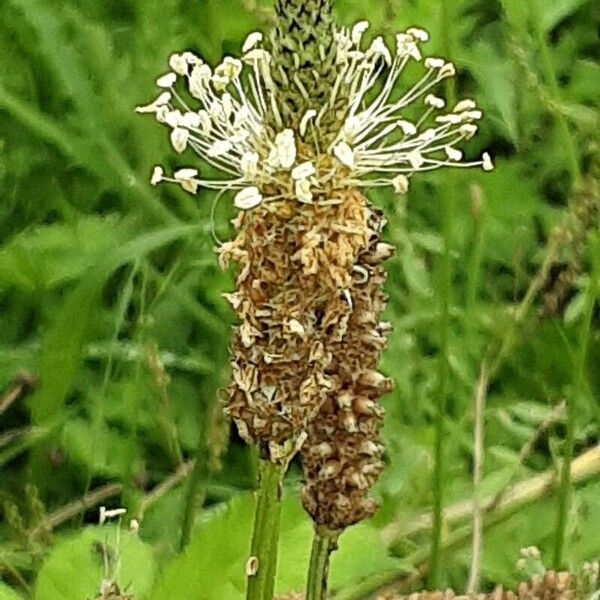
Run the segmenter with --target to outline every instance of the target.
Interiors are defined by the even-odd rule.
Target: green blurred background
[[[249,31],[269,29],[269,0],[3,0],[0,7],[0,498],[0,599],[77,600],[95,597],[103,571],[97,540],[116,537],[115,529],[94,527],[99,504],[128,507],[128,518],[143,516],[139,537],[122,532],[119,579],[140,600],[233,600],[242,597],[256,461],[220,416],[217,391],[227,383],[231,313],[220,295],[232,288],[232,276],[216,266],[209,216],[212,196],[203,192],[195,199],[171,187],[151,188],[148,181],[152,165],[181,166],[170,149],[167,131],[134,114],[134,107],[153,98],[155,77],[166,70],[170,53],[192,48],[214,65],[223,54],[236,54]],[[600,242],[597,235],[600,77],[600,4],[595,0],[337,0],[336,7],[341,24],[368,17],[373,33],[423,26],[432,36],[425,52],[456,61],[458,94],[475,99],[485,112],[480,133],[468,146],[469,156],[490,150],[498,168],[491,174],[473,171],[418,177],[406,201],[382,192],[371,196],[388,214],[387,239],[399,248],[389,267],[389,319],[395,326],[383,367],[396,381],[396,391],[385,399],[387,468],[376,490],[383,507],[373,521],[345,535],[333,566],[332,588],[339,598],[361,598],[356,584],[401,577],[427,558],[430,530],[426,515],[432,504],[435,414],[442,405],[446,430],[443,477],[447,505],[472,498],[474,392],[483,356],[499,356],[487,397],[485,467],[481,493],[491,498],[510,484],[558,471],[566,434],[564,401],[570,402],[576,455],[593,452],[599,440],[600,344],[597,311]],[[513,584],[523,576],[515,567],[522,546],[539,545],[545,563],[552,564],[559,494],[536,494],[519,510],[486,520],[481,585]],[[600,478],[589,476],[575,485],[568,507],[563,567],[600,557]],[[286,495],[279,592],[302,589],[310,542],[310,526],[298,503],[299,471],[293,466]],[[438,584],[464,589],[470,559],[468,510],[444,522],[444,552]],[[440,327],[440,300],[448,289],[443,272],[444,234],[451,240],[450,324]],[[222,201],[217,212],[217,233],[226,240],[231,209]],[[448,355],[448,377],[439,366],[442,347]],[[187,553],[177,554],[191,538]]]

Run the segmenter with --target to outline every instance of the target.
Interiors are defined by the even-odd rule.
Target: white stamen
[[[157,86],[161,88],[172,88],[175,83],[177,79],[177,74],[171,72],[159,77],[156,81]]]
[[[476,105],[474,101],[470,99],[465,99],[458,102],[454,108],[454,112],[459,113],[464,112],[462,111],[472,110],[476,109]]]
[[[171,143],[175,151],[179,153],[183,153],[187,146],[189,138],[189,131],[186,129],[177,127],[171,131]]]
[[[209,157],[218,157],[228,153],[231,150],[232,146],[231,142],[227,140],[219,140],[210,146],[207,153]]]
[[[172,70],[179,76],[183,76],[187,75],[188,67],[188,62],[183,54],[172,54],[169,60],[169,65]]]
[[[273,154],[270,156],[270,160],[275,168],[290,169],[294,163],[296,158],[296,153],[295,138],[293,130],[289,129],[285,129],[285,130],[277,134],[275,140],[275,145]]]
[[[493,170],[494,166],[490,156],[489,153],[485,152],[482,156],[482,166],[483,170],[488,172]]]
[[[427,32],[425,30],[418,28],[416,28],[412,27],[414,28],[409,28],[407,31],[408,34],[413,36],[416,39],[421,42],[426,42],[429,40],[429,36]]]
[[[443,109],[445,106],[445,101],[442,99],[432,94],[428,94],[425,99],[425,104],[433,108],[438,109]]]
[[[311,85],[297,75],[303,60],[298,53],[291,56],[295,69],[289,71],[275,64],[270,53],[262,47],[263,33],[253,32],[245,39],[240,58],[228,56],[213,70],[192,52],[173,54],[169,59],[170,72],[158,78],[157,85],[166,89],[150,104],[136,108],[136,112],[153,114],[155,119],[169,128],[172,147],[180,154],[190,147],[201,159],[228,177],[211,180],[198,179],[198,170],[192,168],[178,169],[170,179],[158,165],[151,175],[152,186],[164,181],[177,183],[186,191],[196,193],[200,187],[222,191],[235,190],[235,206],[243,210],[254,208],[263,201],[262,189],[279,190],[271,200],[284,199],[287,189],[300,203],[325,202],[317,192],[330,186],[391,187],[398,193],[406,193],[411,175],[417,171],[431,171],[445,166],[470,167],[478,165],[486,172],[494,168],[489,154],[484,153],[480,161],[464,162],[459,143],[474,136],[482,113],[472,99],[458,101],[452,111],[444,114],[445,101],[435,93],[442,80],[457,74],[454,65],[441,58],[427,57],[424,62],[424,74],[402,89],[406,67],[412,61],[422,61],[420,44],[429,40],[427,32],[415,26],[397,35],[395,52],[391,52],[381,37],[375,37],[368,49],[360,49],[369,23],[363,20],[352,27],[337,30],[334,37],[335,73],[327,96],[316,103]],[[313,107],[294,117],[299,120],[296,130],[284,128],[288,112],[281,105],[276,80]],[[334,110],[345,116],[342,126],[334,130],[328,117]],[[175,89],[178,77],[184,77],[191,102]],[[318,49],[321,60],[328,60],[330,49],[322,47]],[[336,160],[329,164],[322,152],[330,153]],[[319,71],[312,68],[315,83],[320,79]]]
[[[254,32],[249,34],[244,43],[242,47],[242,53],[246,53],[253,49],[261,42],[263,38],[263,34],[260,32]]]
[[[199,181],[194,178],[198,175],[198,171],[195,169],[189,168],[185,168],[179,170],[174,173],[174,177],[180,184],[182,189],[196,195],[199,185]]]
[[[435,70],[443,68],[446,63],[443,59],[439,58],[431,57],[429,57],[425,59],[424,63],[426,68]]]
[[[409,185],[409,180],[405,175],[399,174],[392,180],[392,184],[395,192],[399,194],[404,194],[408,191]]]
[[[354,152],[350,146],[345,142],[341,142],[332,149],[336,157],[342,164],[351,169],[354,167],[355,161],[355,156]]]
[[[155,101],[148,105],[136,107],[135,111],[138,113],[156,113],[159,108],[165,106],[171,101],[172,95],[170,92],[163,92]]]
[[[298,180],[307,179],[312,176],[317,172],[313,163],[309,161],[297,165],[291,172],[291,175],[294,180]]]
[[[262,202],[263,198],[257,187],[249,187],[243,189],[237,193],[234,200],[234,204],[238,209],[245,210],[251,209],[257,206]]]
[[[453,161],[457,162],[461,160],[463,156],[462,152],[450,146],[445,146],[444,150],[446,154],[451,161]]]
[[[307,128],[309,121],[313,119],[317,115],[317,111],[313,109],[309,109],[305,114],[302,119],[300,123],[299,130],[301,136],[304,137],[306,133]]]
[[[369,21],[360,21],[355,24],[352,29],[351,36],[352,43],[357,46],[359,46],[363,35],[369,27]]]
[[[417,129],[413,123],[401,119],[396,122],[397,126],[401,129],[405,136],[413,136],[417,133]]]
[[[312,203],[313,197],[310,182],[306,179],[301,179],[295,182],[295,192],[297,200],[303,203]]]
[[[160,166],[155,166],[153,170],[150,182],[151,182],[151,185],[155,186],[162,182],[163,180],[164,175],[164,171],[162,167]]]
[[[259,155],[255,152],[247,152],[242,155],[240,163],[240,167],[243,175],[246,180],[252,180],[256,177],[258,170]]]

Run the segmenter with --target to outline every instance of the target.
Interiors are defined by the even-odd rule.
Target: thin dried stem
[[[0,399],[0,415],[7,411],[14,402],[18,400],[37,387],[37,382],[33,375],[32,375],[24,371],[17,375],[11,387]]]
[[[485,450],[485,424],[484,420],[487,392],[487,368],[485,362],[481,369],[475,396],[474,458],[473,485],[474,490],[473,507],[473,526],[472,549],[470,572],[466,593],[471,594],[477,591],[479,587],[481,560],[483,547],[483,513],[481,501],[481,483],[483,475],[483,470]]]

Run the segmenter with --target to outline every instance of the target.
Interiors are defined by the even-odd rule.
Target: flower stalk
[[[306,596],[306,600],[325,600],[327,596],[328,578],[331,554],[337,549],[337,541],[339,536],[339,532],[332,531],[322,527],[316,527],[314,534],[307,581]]]
[[[332,17],[332,0],[276,0],[277,25],[265,43],[261,32],[250,33],[238,58],[227,56],[214,69],[190,51],[170,56],[170,71],[156,80],[161,92],[156,101],[137,109],[167,127],[174,152],[186,156],[194,151],[201,163],[181,168],[169,175],[158,165],[152,173],[151,184],[174,183],[193,195],[204,189],[233,193],[233,204],[239,211],[233,222],[235,237],[217,248],[221,265],[236,264],[235,290],[224,295],[237,317],[231,349],[232,376],[226,394],[226,411],[245,441],[261,449],[260,480],[248,573],[248,600],[271,600],[277,560],[281,481],[291,459],[300,453],[304,475],[302,501],[316,528],[308,585],[308,599],[322,600],[326,594],[329,559],[343,530],[373,515],[378,505],[369,494],[384,467],[380,430],[384,412],[379,399],[392,389],[392,381],[377,370],[392,325],[380,320],[386,305],[384,262],[395,250],[381,239],[386,217],[364,196],[364,189],[386,187],[401,195],[407,193],[412,175],[445,167],[493,169],[489,154],[463,161],[462,143],[475,135],[482,113],[471,99],[447,102],[434,91],[455,75],[454,65],[440,57],[424,57],[420,47],[429,39],[426,31],[413,27],[397,36],[392,50],[380,36],[365,44],[366,20],[348,28],[337,27]],[[401,88],[412,70],[421,71],[413,83]],[[208,165],[219,175],[207,178],[200,172]]]
[[[255,517],[250,554],[246,567],[247,583],[247,600],[273,600],[278,554],[279,533],[281,514],[281,491],[283,474],[283,469],[269,460],[259,459],[259,482],[255,513]]]

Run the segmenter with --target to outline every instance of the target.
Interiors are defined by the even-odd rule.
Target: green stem
[[[325,600],[327,596],[329,567],[331,554],[337,549],[338,532],[334,532],[325,528],[316,527],[314,534],[307,584],[306,600]]]
[[[273,597],[278,554],[278,546],[281,511],[281,488],[283,476],[283,468],[267,460],[259,459],[259,484],[250,557],[247,564],[247,574],[248,578],[246,600],[272,600]]]
[[[579,346],[575,366],[575,383],[572,396],[566,400],[567,419],[566,424],[566,434],[561,473],[560,487],[558,493],[558,505],[553,565],[556,570],[563,568],[563,557],[566,538],[567,520],[571,494],[571,466],[574,448],[576,414],[577,410],[575,399],[585,394],[585,383],[584,372],[595,301],[595,297],[591,287],[587,290],[585,307],[584,320],[581,328]]]
[[[180,550],[182,550],[190,543],[195,521],[197,508],[204,504],[206,496],[206,490],[209,474],[207,467],[208,459],[208,453],[205,447],[205,441],[203,436],[201,436],[199,449],[194,460],[194,466],[190,475],[186,492],[180,542]]]
[[[441,560],[444,496],[445,421],[449,383],[449,339],[450,335],[453,267],[452,262],[452,231],[456,186],[453,177],[449,178],[447,191],[442,201],[442,223],[444,242],[444,250],[441,263],[440,324],[439,386],[436,410],[435,425],[433,499],[433,523],[431,549],[431,567],[429,584],[433,589],[438,586],[439,565]],[[449,0],[441,0],[441,18],[446,56],[452,56],[452,18]],[[447,85],[447,98],[450,105],[454,104],[456,93],[454,79],[450,78]]]

